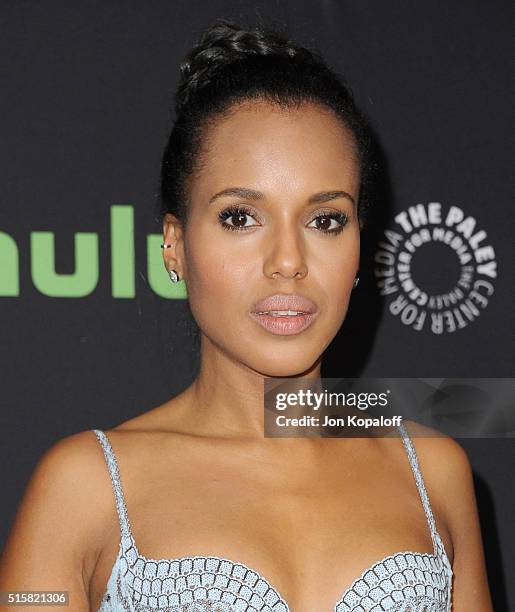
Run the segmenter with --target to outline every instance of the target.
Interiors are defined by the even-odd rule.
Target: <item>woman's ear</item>
[[[167,272],[173,269],[178,273],[180,279],[184,279],[185,273],[182,223],[178,220],[176,216],[170,213],[166,213],[163,218],[163,259]]]

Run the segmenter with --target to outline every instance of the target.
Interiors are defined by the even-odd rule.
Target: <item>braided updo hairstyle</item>
[[[343,78],[328,67],[318,51],[297,45],[280,32],[277,26],[244,28],[226,19],[219,18],[205,30],[196,46],[187,54],[180,66],[181,76],[175,98],[175,121],[162,160],[159,210],[161,217],[170,212],[185,226],[188,218],[188,181],[202,165],[202,143],[208,127],[238,103],[251,100],[268,101],[284,109],[297,108],[304,103],[315,103],[331,110],[353,134],[356,142],[361,174],[360,195],[358,203],[358,218],[360,226],[364,226],[373,167],[370,156],[371,138],[367,121],[357,108],[350,91]]]

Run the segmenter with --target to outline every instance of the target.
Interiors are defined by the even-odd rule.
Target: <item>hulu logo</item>
[[[74,272],[69,274],[58,274],[55,270],[55,236],[53,232],[41,231],[33,231],[30,235],[30,257],[32,282],[38,291],[49,297],[68,298],[80,298],[90,295],[96,288],[99,278],[99,241],[98,234],[89,232],[77,232],[74,236]],[[135,298],[135,273],[134,213],[132,205],[115,205],[110,208],[111,285],[113,298]],[[187,297],[185,282],[171,283],[163,263],[161,247],[162,234],[151,234],[146,236],[147,268],[147,275],[149,286],[159,296],[171,299],[182,299]],[[0,296],[20,296],[19,267],[19,251],[15,240],[8,234],[0,231]]]

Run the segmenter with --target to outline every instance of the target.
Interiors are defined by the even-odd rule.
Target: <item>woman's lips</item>
[[[318,309],[317,305],[311,299],[306,296],[299,294],[276,293],[258,301],[254,306],[250,314],[252,318],[268,331],[274,334],[281,335],[288,335],[300,333],[310,326],[316,315]]]
[[[312,313],[303,313],[295,315],[288,315],[274,316],[270,314],[260,314],[256,312],[250,312],[250,316],[268,331],[277,335],[288,335],[297,334],[303,331],[310,326],[316,316],[316,312]]]

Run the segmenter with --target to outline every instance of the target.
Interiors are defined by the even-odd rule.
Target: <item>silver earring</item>
[[[173,269],[171,270],[169,270],[169,272],[170,280],[174,283],[176,283],[180,281],[179,276],[177,272]]]
[[[355,288],[358,284],[359,280],[359,276],[356,276],[353,282],[353,288]]]
[[[178,273],[173,269],[169,271],[170,280],[174,283],[178,283],[180,279]],[[161,244],[161,248],[165,249],[169,248],[173,245],[169,244]]]

